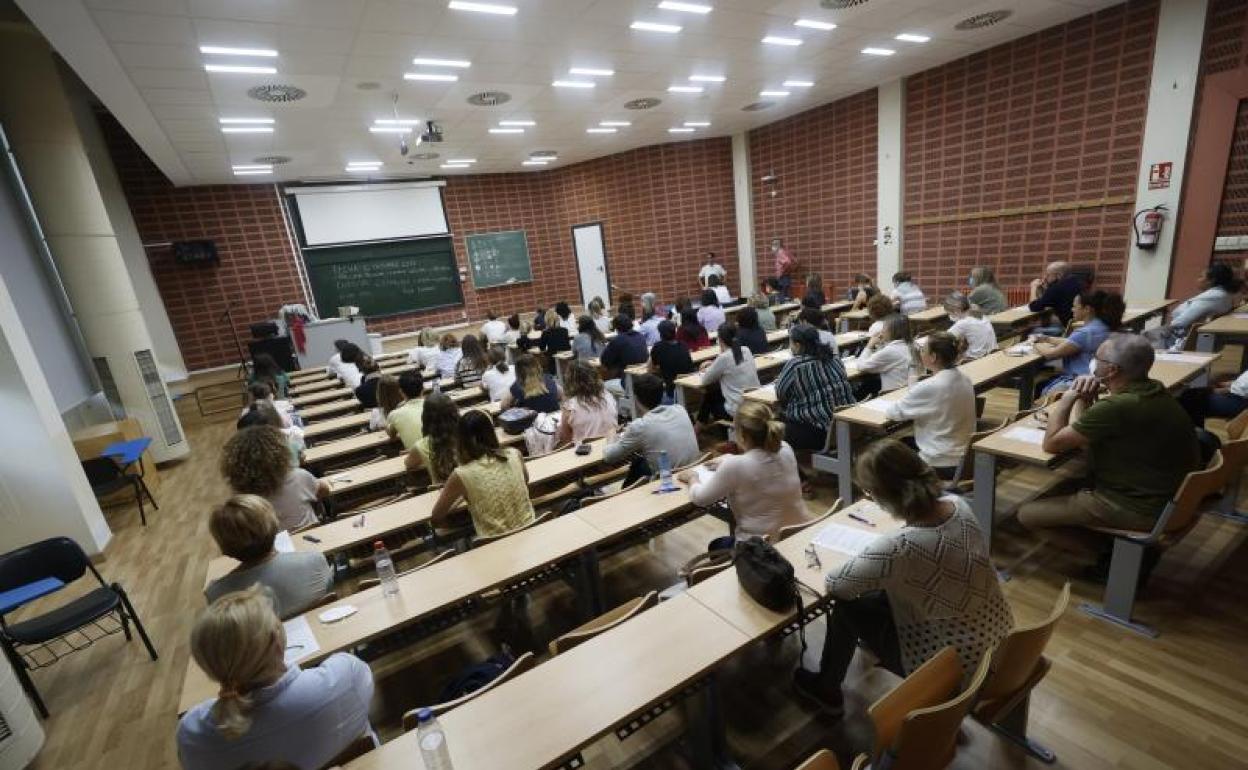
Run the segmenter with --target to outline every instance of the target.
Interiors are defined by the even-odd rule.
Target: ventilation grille
[[[377,81],[361,81],[356,84],[356,89],[364,91],[373,91],[381,89],[381,83]]]
[[[101,385],[104,396],[107,401],[114,420],[123,420],[126,416],[123,403],[109,364],[106,357],[93,357],[92,361]]]
[[[653,97],[641,98],[629,101],[624,104],[624,109],[635,110],[645,110],[653,108],[661,104],[661,100]]]
[[[476,106],[491,107],[500,105],[511,101],[511,95],[505,92],[497,91],[485,91],[469,96],[466,101],[470,104]]]
[[[758,101],[742,107],[742,111],[750,112],[761,111],[772,107],[777,103],[769,101]]]
[[[288,163],[292,160],[291,157],[282,155],[267,155],[254,158],[252,162],[258,164],[279,165]]]
[[[165,443],[170,446],[178,445],[183,439],[182,432],[153,356],[150,350],[135,351],[135,359],[149,399],[159,423]]]
[[[248,89],[247,94],[250,98],[263,102],[274,103],[287,103],[301,100],[307,96],[307,92],[303,89],[292,85],[274,84],[267,84]]]
[[[820,0],[820,6],[827,9],[838,10],[847,9],[857,7],[865,4],[869,0]]]
[[[955,29],[962,31],[967,31],[987,28],[995,25],[1008,18],[1012,15],[1013,11],[1008,9],[1002,9],[987,12],[975,15],[961,21],[955,25]]]
[[[409,156],[411,160],[434,160],[439,158],[440,154],[436,152],[421,152],[417,153],[413,153]]]
[[[539,150],[530,152],[530,157],[535,159],[544,158],[554,158],[558,155],[557,151],[551,150]]]

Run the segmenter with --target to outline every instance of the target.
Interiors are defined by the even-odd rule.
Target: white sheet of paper
[[[768,355],[775,360],[780,361],[787,361],[792,357],[792,353],[791,349],[784,349],[769,353]]]
[[[289,532],[285,530],[278,532],[274,539],[274,549],[279,553],[290,553],[295,551],[294,543]]]
[[[885,413],[892,402],[882,399],[877,398],[869,401],[861,402],[857,405],[880,413]]]
[[[1026,443],[1038,445],[1042,444],[1046,434],[1046,430],[1022,426],[1018,426],[1010,429],[1003,435],[1007,438]]]
[[[812,542],[819,547],[850,556],[857,556],[876,539],[877,535],[868,531],[834,522],[827,525],[815,535]]]
[[[1033,345],[1029,343],[1020,343],[1007,348],[1007,354],[1020,355],[1030,354],[1034,349]]]
[[[1180,353],[1170,353],[1159,353],[1155,354],[1155,360],[1178,363],[1199,364],[1205,364],[1208,360],[1206,357],[1197,355]]]
[[[298,616],[287,621],[283,624],[286,636],[286,647],[284,658],[286,666],[319,652],[320,648],[318,643],[306,618],[302,616]]]

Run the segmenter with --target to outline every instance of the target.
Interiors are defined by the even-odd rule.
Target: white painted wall
[[[740,296],[748,297],[758,289],[758,277],[755,259],[752,208],[752,187],[751,182],[748,133],[743,132],[732,135],[732,153],[734,200],[740,285]]]
[[[1134,233],[1130,234],[1125,292],[1126,302],[1166,298],[1187,151],[1192,125],[1193,108],[1207,8],[1207,0],[1161,0],[1158,28],[1136,194],[1135,212],[1164,203],[1169,209],[1158,246],[1150,251],[1136,248]],[[1173,162],[1173,170],[1170,188],[1157,190],[1149,190],[1150,165],[1161,162]]]
[[[877,170],[877,222],[876,239],[877,261],[877,286],[884,290],[890,288],[892,276],[902,267],[902,254],[904,186],[904,156],[903,152],[904,132],[905,94],[904,79],[899,79],[878,87]]]

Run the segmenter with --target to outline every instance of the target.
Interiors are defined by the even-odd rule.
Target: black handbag
[[[532,425],[537,416],[537,411],[521,407],[512,407],[501,413],[498,418],[499,425],[508,435],[520,435]]]
[[[764,607],[776,613],[787,613],[796,608],[798,629],[803,654],[807,648],[804,632],[806,622],[804,605],[799,591],[804,587],[796,580],[794,566],[771,544],[758,537],[736,542],[733,561],[740,586],[750,597]]]

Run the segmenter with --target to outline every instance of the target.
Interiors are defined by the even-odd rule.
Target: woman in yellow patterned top
[[[459,464],[447,479],[432,512],[432,522],[435,527],[448,527],[451,512],[461,498],[466,500],[477,536],[494,536],[506,533],[532,522],[535,515],[528,493],[527,472],[519,452],[513,448],[500,448],[491,417],[480,410],[470,409],[460,415],[457,430],[457,449]]]

